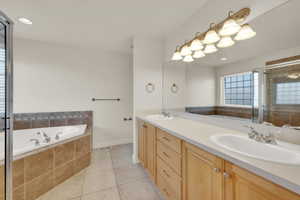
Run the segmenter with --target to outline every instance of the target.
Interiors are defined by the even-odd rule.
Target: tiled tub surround
[[[37,113],[15,114],[14,119],[14,130],[64,126],[73,125],[86,124],[85,133],[59,142],[27,153],[21,154],[20,156],[14,157],[13,166],[13,200],[33,200],[80,171],[90,165],[91,159],[92,122],[92,111],[68,112],[44,113]],[[3,200],[4,188],[4,166],[0,165],[0,200]]]
[[[33,200],[51,189],[55,186],[61,183],[86,167],[89,166],[91,158],[91,134],[87,133],[74,140],[65,143],[52,146],[42,151],[24,157],[13,162],[13,195],[15,200]],[[1,180],[0,199],[3,199],[3,182]],[[0,168],[0,178],[3,180],[3,164]]]
[[[14,114],[14,130],[26,129],[39,128],[48,127],[67,126],[72,125],[87,124],[87,128],[92,129],[93,118],[93,114],[92,111],[72,111],[70,112],[54,112],[32,113],[18,113]]]
[[[225,106],[211,106],[209,107],[187,107],[185,108],[186,112],[197,114],[208,115],[221,115],[233,117],[237,117],[242,118],[251,119],[252,115],[252,108],[237,107]]]

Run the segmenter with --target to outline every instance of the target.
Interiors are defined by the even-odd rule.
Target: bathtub
[[[82,125],[76,125],[68,126],[40,128],[17,130],[13,131],[13,156],[15,157],[25,153],[35,151],[35,150],[59,143],[64,141],[84,134],[86,130],[87,126],[86,124]],[[0,137],[0,160],[4,160],[4,136],[3,133]],[[50,141],[46,142],[44,136],[42,136],[44,132],[48,137],[49,135]],[[38,145],[30,139],[35,139],[39,141]]]

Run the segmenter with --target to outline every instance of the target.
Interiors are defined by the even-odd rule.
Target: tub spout
[[[42,132],[38,132],[37,135],[41,135],[44,140],[45,143],[50,143],[51,141],[51,139],[46,133],[41,131]]]

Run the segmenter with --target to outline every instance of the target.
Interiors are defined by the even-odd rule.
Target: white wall
[[[186,102],[186,72],[187,66],[185,63],[181,63],[177,62],[179,63],[165,63],[163,67],[163,109],[170,110],[183,111],[185,110]],[[171,92],[171,88],[174,83],[178,86],[178,90],[177,93]]]
[[[294,48],[284,49],[280,51],[272,52],[256,57],[241,61],[227,64],[221,67],[216,67],[216,78],[217,94],[216,96],[217,100],[217,104],[220,105],[220,78],[225,75],[228,75],[236,73],[248,72],[253,70],[256,69],[263,69],[265,66],[265,62],[279,59],[293,56],[300,55],[300,47],[296,47]]]
[[[134,118],[134,128],[133,126],[134,134],[134,150],[133,161],[136,162],[138,161],[137,156],[137,133],[136,126],[135,115],[140,112],[151,111],[160,111],[162,107],[162,71],[163,49],[163,41],[156,39],[151,39],[147,38],[135,37],[133,40],[133,86]],[[150,93],[146,93],[145,86],[149,83],[154,84],[155,88],[154,92]]]
[[[198,64],[191,64],[187,69],[187,103],[187,107],[211,106],[215,106],[216,103],[215,94],[216,87],[215,82],[216,84],[215,77],[215,68],[211,67],[202,66]]]
[[[106,53],[92,49],[82,49],[20,39],[16,39],[14,46],[14,112],[18,113],[22,112],[45,112],[87,110],[94,110],[94,128],[93,147],[95,148],[117,144],[131,142],[132,138],[132,126],[131,122],[123,122],[122,118],[132,116],[132,89],[130,81],[130,57],[127,55],[122,55],[114,53]],[[91,102],[92,97],[101,98],[108,98],[121,97],[121,102]]]

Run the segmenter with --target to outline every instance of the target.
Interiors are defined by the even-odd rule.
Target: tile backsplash
[[[60,126],[76,125],[83,124],[87,124],[89,130],[90,129],[92,128],[93,118],[93,112],[91,111],[71,111],[69,112],[52,112],[30,113],[15,113],[14,116],[14,130],[26,129],[35,128],[51,127]]]

